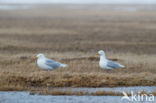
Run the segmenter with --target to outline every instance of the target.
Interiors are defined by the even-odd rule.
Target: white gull
[[[99,66],[103,69],[114,69],[119,68],[123,68],[126,67],[116,62],[114,62],[110,60],[106,59],[105,52],[102,50],[99,51],[95,54],[100,55],[100,57]]]
[[[67,67],[67,64],[63,64],[55,61],[51,59],[45,57],[43,53],[42,55],[41,53],[35,56],[35,57],[37,60],[37,65],[38,65],[40,69],[47,70],[52,70],[58,68],[62,68]]]

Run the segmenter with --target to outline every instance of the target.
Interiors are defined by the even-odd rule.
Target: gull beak
[[[36,56],[34,56],[34,59],[37,60],[39,58]]]
[[[97,53],[96,51],[96,55],[99,55],[98,51]]]

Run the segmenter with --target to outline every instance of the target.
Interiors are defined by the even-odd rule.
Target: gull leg
[[[50,76],[50,70],[47,70],[47,76]]]

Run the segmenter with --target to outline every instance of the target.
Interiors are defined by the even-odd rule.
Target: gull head
[[[104,56],[105,54],[105,52],[103,50],[99,50],[96,54],[97,55]]]
[[[38,59],[43,58],[45,57],[44,54],[40,53],[33,58],[37,59],[40,58]]]

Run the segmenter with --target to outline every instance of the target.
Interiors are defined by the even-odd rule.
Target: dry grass
[[[155,77],[156,70],[155,66],[156,56],[155,54],[156,50],[156,34],[156,29],[155,25],[156,21],[156,17],[155,10],[151,11],[142,10],[133,12],[131,11],[115,11],[110,8],[107,10],[101,6],[86,6],[84,9],[77,5],[77,9],[69,8],[63,4],[61,7],[57,5],[47,6],[40,6],[38,9],[34,8],[26,10],[0,11],[0,75],[0,90],[26,90],[32,87],[88,87],[121,86],[156,85],[156,75]],[[67,68],[54,70],[50,72],[40,70],[36,65],[36,63],[33,59],[34,55],[41,52],[49,57],[69,65]],[[108,58],[110,58],[125,65],[126,69],[118,69],[110,71],[108,70],[101,70],[98,65],[98,60],[95,56],[96,51],[100,49],[105,50]],[[102,9],[97,12],[96,8]]]
[[[32,95],[36,94],[43,95],[75,95],[80,96],[85,95],[100,96],[123,96],[123,93],[121,92],[105,91],[98,91],[94,92],[82,91],[74,91],[66,89],[67,90],[59,90],[55,89],[53,90],[45,89],[46,88],[43,89],[33,90],[29,93]],[[154,92],[150,93],[144,92],[146,91],[142,91],[137,94],[139,95],[144,95],[142,94],[151,95],[151,94],[155,96],[156,96],[156,93]],[[133,95],[131,93],[127,93],[128,97],[129,96]]]
[[[79,96],[86,95],[101,96],[108,96],[106,95],[113,96],[120,96],[124,94],[116,92],[101,91],[94,92],[92,93],[80,91],[73,91],[75,92],[71,91],[49,91],[43,90],[45,91],[38,91],[40,92],[34,91],[33,91],[29,94],[33,94],[48,95],[75,95]]]
[[[51,91],[53,92],[45,91],[40,91],[42,92],[38,92],[37,93],[41,95],[76,95],[80,96],[85,95],[91,95],[87,92],[84,92],[80,91],[82,92],[78,92],[64,91]],[[35,94],[36,92],[30,92],[32,93],[30,94]]]

